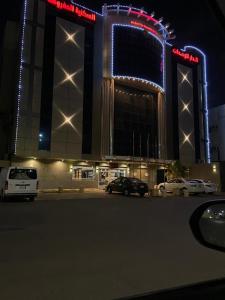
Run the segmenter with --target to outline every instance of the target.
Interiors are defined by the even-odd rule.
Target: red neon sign
[[[136,21],[131,21],[131,25],[133,25],[137,27],[143,28],[143,29],[148,31],[154,34],[154,35],[158,35],[158,32],[151,28],[152,27],[146,26],[146,25]]]
[[[185,60],[188,60],[190,62],[197,63],[201,62],[200,61],[199,57],[195,56],[192,55],[192,54],[185,52],[182,51],[176,48],[173,48],[172,51],[173,54],[182,58]]]
[[[136,15],[143,17],[147,19],[147,21],[151,21],[155,23],[156,24],[157,24],[160,22],[154,18],[153,17],[148,15],[144,13],[136,12],[138,11],[131,10],[130,13]]]
[[[57,9],[67,11],[75,14],[76,16],[81,17],[87,20],[95,22],[96,20],[96,14],[88,12],[84,9],[82,9],[72,4],[69,4],[64,1],[60,0],[47,0],[48,3],[56,7]]]

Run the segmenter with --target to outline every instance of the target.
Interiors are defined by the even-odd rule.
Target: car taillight
[[[5,190],[8,190],[8,181],[5,181]]]
[[[37,181],[36,188],[38,191],[39,187],[39,181]]]

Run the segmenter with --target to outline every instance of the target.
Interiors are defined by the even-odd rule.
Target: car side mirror
[[[196,239],[203,245],[210,248],[225,252],[225,201],[212,201],[206,203],[202,205],[195,211],[190,220],[190,225],[193,233]]]

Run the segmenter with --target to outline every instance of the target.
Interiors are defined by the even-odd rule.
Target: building
[[[141,9],[120,5],[104,5],[101,12],[96,12],[69,0],[24,0],[20,22],[20,32],[17,27],[10,29],[5,25],[4,49],[11,45],[7,37],[13,35],[7,31],[12,29],[14,37],[18,33],[18,44],[12,44],[14,51],[9,59],[5,55],[1,67],[1,91],[0,106],[3,111],[7,102],[12,125],[7,126],[7,120],[1,127],[1,135],[6,137],[0,151],[1,160],[9,160],[12,165],[34,166],[38,168],[41,188],[46,189],[59,187],[72,188],[79,186],[99,187],[104,185],[110,180],[121,175],[128,175],[138,177],[152,185],[164,179],[166,166],[174,160],[180,160],[186,167],[196,163],[210,163],[208,119],[206,57],[201,50],[193,46],[186,46],[182,50],[171,44],[175,37],[168,24]],[[15,79],[7,79],[6,73],[14,74]]]
[[[221,106],[216,107],[209,110],[209,128],[211,144],[210,146],[211,154],[211,158],[213,162],[218,162],[222,161],[225,162],[225,138],[224,134],[225,120],[225,105],[221,105]]]

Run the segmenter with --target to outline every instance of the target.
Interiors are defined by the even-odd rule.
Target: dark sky
[[[128,1],[118,1],[107,1],[107,4],[117,4],[118,2],[121,4],[127,5],[131,4],[138,8],[144,7],[148,12],[155,11],[157,17],[163,17],[165,21],[170,23],[175,30],[175,33],[177,37],[174,43],[182,48],[185,44],[192,44],[204,50],[208,57],[208,71],[209,93],[209,100],[210,106],[216,106],[225,103],[225,33],[210,7],[207,0],[188,0],[190,1],[179,0],[181,1],[173,0],[168,1],[164,0],[136,0],[130,2]],[[96,9],[100,11],[102,4],[106,3],[106,1],[79,0],[77,2],[90,8]]]

